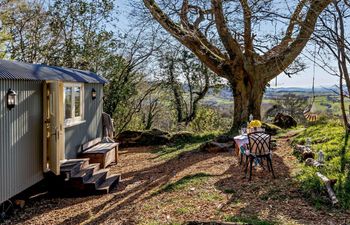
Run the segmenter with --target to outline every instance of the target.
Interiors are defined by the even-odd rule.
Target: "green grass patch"
[[[177,141],[173,144],[168,146],[164,146],[153,151],[153,153],[157,154],[158,155],[157,159],[171,159],[177,157],[181,154],[183,153],[197,150],[201,144],[208,141],[213,139],[221,134],[220,132],[209,132],[211,133],[206,133],[202,134],[194,135],[190,138],[186,138],[186,140],[181,139]]]
[[[203,192],[199,193],[199,198],[206,201],[212,202],[216,202],[224,199],[224,197],[218,193],[214,192]]]
[[[158,190],[155,194],[158,194],[166,192],[170,192],[179,190],[183,190],[185,188],[189,186],[196,186],[202,183],[212,176],[212,175],[204,173],[196,173],[198,174],[188,175],[173,183],[170,183],[165,185]]]
[[[234,222],[243,224],[256,225],[273,225],[277,224],[276,222],[265,220],[259,219],[258,217],[254,216],[227,216],[225,219],[225,221],[230,222]]]
[[[188,207],[179,207],[181,208],[176,208],[176,209],[175,211],[179,214],[191,214],[194,210],[194,208]]]
[[[317,171],[332,179],[337,179],[334,189],[339,200],[342,208],[350,209],[350,205],[350,142],[349,137],[345,135],[344,129],[339,121],[329,121],[327,122],[323,121],[321,122],[309,127],[294,139],[293,144],[305,144],[307,138],[311,138],[311,149],[315,152],[316,158],[319,151],[322,150],[325,156],[325,166],[319,169],[300,165],[301,170],[297,177],[305,194],[314,202],[316,207],[320,207],[325,204],[329,204],[326,197],[325,188],[323,184],[316,175]]]

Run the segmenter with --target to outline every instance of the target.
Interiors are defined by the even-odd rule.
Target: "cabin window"
[[[65,84],[64,87],[64,109],[65,127],[74,125],[83,121],[83,85],[81,84]]]

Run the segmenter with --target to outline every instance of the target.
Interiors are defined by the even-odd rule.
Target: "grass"
[[[166,146],[161,147],[153,151],[153,153],[157,154],[159,159],[167,159],[165,160],[171,159],[177,157],[181,154],[183,153],[197,150],[200,146],[202,144],[207,141],[211,140],[216,137],[220,135],[220,132],[209,132],[211,133],[206,133],[202,134],[194,135],[192,137],[185,140],[181,140],[181,139],[177,141],[172,145]]]
[[[199,194],[199,198],[202,200],[204,200],[210,202],[216,202],[222,200],[223,200],[224,197],[218,193],[214,192],[202,192]]]
[[[350,207],[350,153],[349,149],[350,143],[349,137],[345,135],[344,130],[340,122],[334,121],[327,122],[323,121],[319,123],[309,127],[296,137],[293,143],[296,144],[305,144],[307,138],[311,138],[312,149],[317,157],[319,151],[323,152],[325,156],[325,166],[319,169],[304,166],[300,166],[301,171],[298,175],[297,178],[300,182],[305,194],[314,202],[315,206],[320,207],[325,204],[327,204],[327,199],[325,199],[321,196],[327,196],[323,184],[315,174],[318,170],[323,174],[332,179],[338,179],[334,189],[339,200],[342,208],[349,209]]]
[[[262,220],[257,217],[253,216],[250,217],[246,216],[229,216],[225,218],[225,221],[230,222],[235,222],[239,224],[239,223],[243,224],[258,225],[273,225],[278,224],[275,222],[266,220]]]
[[[178,207],[175,211],[179,214],[190,214],[192,213],[194,209],[190,207],[180,207],[179,209]]]
[[[167,184],[160,188],[155,194],[160,194],[160,193],[176,191],[185,189],[187,187],[192,186],[196,186],[201,184],[205,181],[210,177],[212,176],[212,175],[204,173],[196,173],[198,174],[188,175],[182,178],[175,182]]]

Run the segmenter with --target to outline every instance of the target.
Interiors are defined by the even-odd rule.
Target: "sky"
[[[305,64],[306,62],[307,69],[297,74],[292,76],[291,78],[284,74],[279,75],[277,78],[277,86],[275,85],[276,81],[274,79],[271,83],[271,87],[311,87],[313,78],[313,62],[309,60],[304,60]],[[316,65],[315,74],[315,87],[328,87],[339,84],[339,82],[337,77],[330,75],[321,68]],[[129,15],[130,9],[128,6],[128,0],[116,0],[116,4],[118,8],[119,14],[119,20],[117,25],[122,31],[126,31],[130,28],[129,19]]]

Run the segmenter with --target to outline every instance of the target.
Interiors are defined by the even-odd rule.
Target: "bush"
[[[216,110],[209,107],[203,107],[203,106],[198,109],[196,117],[191,123],[190,125],[190,129],[194,132],[199,132],[201,133],[215,131],[219,130],[220,131],[228,131],[231,125],[231,119],[221,117],[219,113]]]

